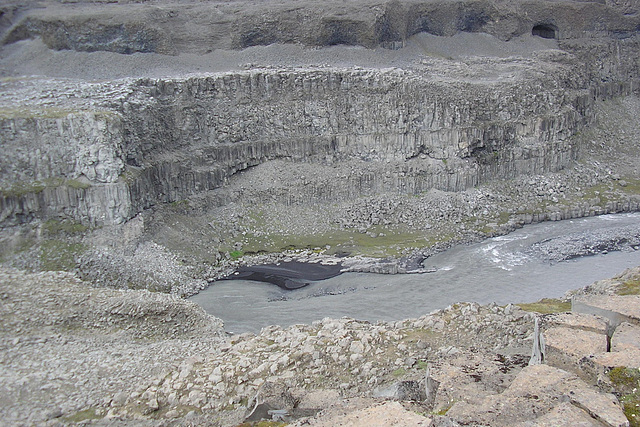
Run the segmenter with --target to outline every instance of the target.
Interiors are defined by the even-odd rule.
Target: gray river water
[[[566,291],[582,287],[598,280],[611,277],[627,268],[640,265],[640,250],[617,251],[552,264],[537,258],[528,251],[532,244],[547,239],[568,234],[589,232],[640,223],[640,213],[612,215],[531,225],[505,236],[493,238],[471,245],[462,245],[428,258],[426,265],[438,268],[435,273],[387,275],[364,273],[346,273],[336,277],[314,283],[302,289],[287,291],[273,285],[260,282],[238,280],[217,282],[191,298],[208,312],[223,320],[227,331],[236,333],[255,332],[268,325],[286,326],[299,323],[308,323],[327,317],[338,317],[346,316],[366,321],[395,320],[418,317],[456,302],[503,303],[533,302],[545,297],[561,297]]]

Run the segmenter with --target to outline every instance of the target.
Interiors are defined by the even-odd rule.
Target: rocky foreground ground
[[[191,303],[170,295],[145,291],[96,288],[68,273],[29,273],[5,268],[0,271],[0,320],[3,325],[0,337],[0,413],[4,425],[66,425],[76,423],[100,425],[256,425],[264,419],[275,425],[416,425],[550,426],[555,425],[618,426],[636,425],[640,360],[640,321],[638,289],[640,266],[610,280],[601,281],[572,293],[574,311],[546,315],[538,312],[570,310],[567,303],[547,301],[526,311],[516,305],[500,306],[460,303],[415,319],[374,324],[353,319],[325,319],[309,325],[264,328],[259,334],[225,335],[221,322]],[[529,365],[533,346],[539,336],[534,329],[536,318],[541,327],[544,352],[543,364]]]

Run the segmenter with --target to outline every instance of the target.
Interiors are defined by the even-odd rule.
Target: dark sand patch
[[[300,288],[308,285],[312,282],[326,279],[337,276],[342,273],[342,264],[331,265],[327,265],[316,263],[307,263],[292,261],[290,262],[283,262],[276,264],[271,264],[248,266],[242,266],[236,272],[222,280],[250,280],[271,283],[285,289],[291,290]]]

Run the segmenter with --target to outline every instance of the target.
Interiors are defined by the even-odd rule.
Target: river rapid
[[[191,298],[209,313],[224,320],[226,331],[234,333],[255,332],[268,325],[286,326],[299,323],[308,323],[327,317],[338,318],[344,316],[366,321],[395,320],[418,317],[456,302],[496,303],[502,305],[510,303],[533,302],[546,297],[560,297],[567,291],[585,286],[597,280],[609,278],[627,268],[640,265],[640,252],[635,245],[619,250],[557,262],[550,262],[554,254],[547,257],[532,249],[537,245],[560,238],[567,242],[567,236],[576,236],[576,240],[584,240],[586,236],[608,234],[615,235],[640,228],[640,213],[630,213],[530,225],[504,236],[491,238],[479,243],[458,246],[428,258],[424,265],[438,269],[434,273],[388,275],[365,273],[346,273],[330,279],[315,282],[304,288],[295,290],[285,290],[267,283],[242,280],[220,281]]]

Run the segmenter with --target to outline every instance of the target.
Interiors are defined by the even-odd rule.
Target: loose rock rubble
[[[623,302],[633,309],[638,296],[614,296],[609,285],[610,295],[576,296],[574,301],[609,310],[611,305],[626,317],[614,328],[606,317],[577,313],[542,315],[524,311],[515,305],[500,306],[460,303],[418,318],[395,322],[367,323],[348,318],[319,320],[310,325],[264,328],[259,334],[223,335],[221,322],[205,314],[199,307],[175,297],[143,291],[121,291],[92,287],[67,273],[26,274],[17,270],[0,270],[1,320],[3,324],[0,381],[3,419],[15,425],[91,423],[99,425],[235,425],[267,419],[299,425],[411,425],[554,425],[570,418],[586,425],[628,425],[606,372],[616,366],[636,367],[638,315],[625,311]],[[529,365],[536,317],[541,320],[545,345],[544,365]],[[639,267],[622,275],[623,283],[640,276]],[[579,338],[586,334],[602,338],[599,345]],[[612,334],[611,346],[607,346],[607,334]]]

